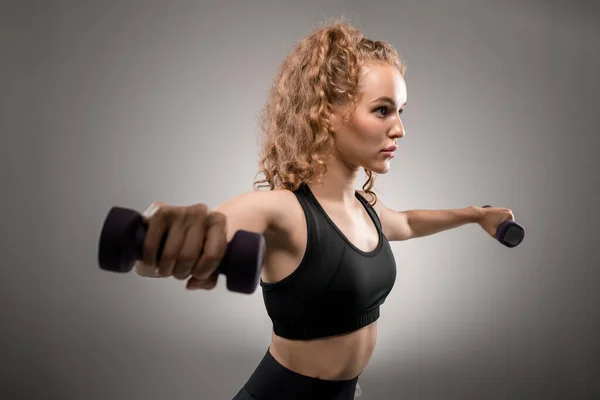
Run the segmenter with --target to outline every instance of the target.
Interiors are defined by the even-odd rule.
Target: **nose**
[[[399,115],[394,120],[394,121],[390,127],[388,134],[388,136],[395,139],[404,137],[406,132],[405,131],[404,126]]]

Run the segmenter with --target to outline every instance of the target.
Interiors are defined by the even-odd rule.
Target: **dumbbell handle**
[[[141,214],[136,211],[119,207],[113,207],[108,214],[104,222],[100,237],[98,256],[99,265],[104,270],[123,273],[131,271],[136,261],[142,259],[144,242],[148,230]],[[262,234],[239,230],[228,244],[224,257],[214,273],[227,276],[227,286],[229,290],[242,293],[252,293],[257,287],[265,251],[265,242]],[[158,250],[157,258],[160,259],[166,239],[166,235],[164,235]]]
[[[515,247],[520,244],[523,240],[525,235],[525,230],[523,227],[513,220],[505,220],[497,226],[495,237],[499,242],[506,246],[510,248]],[[481,208],[491,208],[491,205],[485,205]]]

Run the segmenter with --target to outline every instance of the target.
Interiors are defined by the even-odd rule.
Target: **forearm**
[[[466,224],[479,222],[482,217],[482,212],[480,208],[471,206],[459,209],[435,210],[411,210],[405,211],[412,238],[424,237],[444,231],[459,227]]]

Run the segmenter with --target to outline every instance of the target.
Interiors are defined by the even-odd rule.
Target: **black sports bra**
[[[307,185],[303,184],[294,192],[303,209],[307,225],[307,246],[303,259],[295,271],[280,281],[272,283],[260,282],[267,312],[272,321],[274,333],[280,337],[303,340],[313,339],[343,334],[366,326],[377,320],[380,314],[380,307],[393,288],[396,276],[396,263],[390,246],[382,231],[381,223],[375,211],[357,191],[356,196],[362,203],[376,227],[379,235],[379,244],[374,250],[367,252],[361,250],[354,246],[328,216]]]

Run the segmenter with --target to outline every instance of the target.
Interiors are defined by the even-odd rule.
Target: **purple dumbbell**
[[[113,207],[108,214],[104,222],[100,236],[99,243],[98,259],[100,267],[104,270],[115,272],[124,273],[131,271],[137,260],[141,260],[143,252],[143,246],[147,229],[141,214],[133,210],[117,207]],[[264,238],[261,234],[239,230],[235,234],[227,246],[226,253],[215,274],[224,274],[227,278],[227,287],[230,291],[248,294],[253,293],[257,287],[265,251],[265,243]],[[165,235],[158,252],[159,259],[166,239]]]
[[[511,248],[517,246],[523,241],[525,234],[524,228],[513,220],[506,220],[500,224],[497,228],[495,236],[498,241],[504,245]],[[491,205],[485,205],[481,208],[491,208]]]

